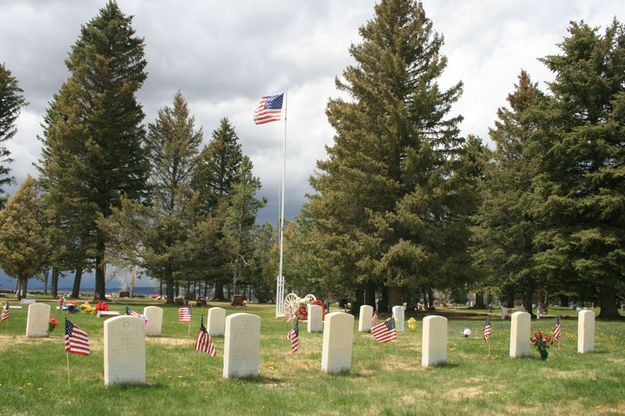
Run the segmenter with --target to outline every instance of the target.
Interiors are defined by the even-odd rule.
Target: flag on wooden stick
[[[492,329],[491,324],[490,317],[487,317],[486,320],[484,328],[483,335],[484,341],[488,342],[490,338]]]
[[[392,317],[384,322],[379,322],[378,324],[371,328],[371,333],[376,340],[382,343],[386,343],[396,339],[397,338],[397,334],[394,317],[393,319]]]
[[[380,322],[378,313],[375,311],[372,317],[371,323],[371,327],[373,327],[375,326]]]
[[[299,320],[295,319],[293,326],[289,331],[286,337],[286,339],[291,341],[291,352],[294,353],[298,351],[299,347]]]
[[[554,329],[554,339],[558,342],[559,342],[561,335],[561,328],[560,317],[559,314],[556,318]]]
[[[69,353],[81,355],[85,355],[86,356],[90,354],[89,346],[88,337],[87,333],[78,326],[66,319],[65,322],[65,351]]]
[[[186,307],[183,307],[179,308],[178,315],[179,313],[179,322],[191,322],[192,312],[192,310],[190,306]]]
[[[216,349],[212,341],[211,337],[208,333],[203,321],[203,315],[201,315],[201,319],[199,332],[197,337],[195,345],[195,350],[202,352],[209,353],[209,357],[216,357]]]
[[[9,309],[9,305],[8,300],[4,306],[3,306],[1,315],[0,316],[0,321],[4,321],[9,319],[10,313]]]

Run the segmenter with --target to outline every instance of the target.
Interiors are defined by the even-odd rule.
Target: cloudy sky
[[[309,190],[308,177],[315,171],[315,161],[325,157],[324,146],[332,143],[333,132],[325,117],[327,99],[336,95],[333,81],[351,61],[348,51],[349,44],[359,42],[358,27],[373,16],[373,0],[260,1],[256,0],[211,1],[203,0],[118,0],[124,13],[134,16],[134,27],[145,40],[149,76],[139,95],[146,114],[146,123],[154,120],[157,110],[171,103],[174,93],[179,89],[186,96],[199,126],[203,127],[206,141],[221,117],[229,117],[238,131],[244,150],[253,160],[256,174],[263,182],[262,193],[270,202],[261,214],[261,221],[277,222],[282,153],[283,123],[275,123],[259,126],[253,125],[252,114],[260,95],[280,93],[288,86],[288,122],[286,206],[287,218],[296,215]],[[462,127],[463,134],[475,133],[486,139],[497,108],[503,104],[521,68],[526,68],[536,81],[548,81],[551,75],[535,58],[556,52],[570,20],[584,20],[592,25],[605,27],[614,17],[625,21],[625,3],[621,0],[506,0],[424,0],[426,12],[446,41],[443,51],[449,59],[449,65],[441,84],[447,85],[463,80],[465,93],[454,110],[465,117]],[[1,0],[0,5],[0,58],[18,79],[29,104],[18,119],[18,134],[8,145],[15,159],[11,169],[19,184],[27,174],[37,175],[32,165],[39,157],[42,114],[51,98],[68,76],[64,60],[79,34],[80,26],[96,15],[105,0]]]

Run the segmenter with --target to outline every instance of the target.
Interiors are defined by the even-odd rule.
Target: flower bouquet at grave
[[[541,331],[537,331],[530,339],[530,340],[540,354],[542,360],[546,360],[549,354],[548,350],[550,346],[554,344],[554,339],[549,335],[544,335]]]
[[[91,314],[95,313],[95,308],[92,306],[87,302],[80,305],[80,309],[83,313],[87,314]]]
[[[99,301],[96,305],[95,307],[95,311],[109,311],[109,307],[107,303],[103,301]]]
[[[54,331],[54,329],[58,326],[58,322],[52,315],[49,320],[48,333],[50,333]]]
[[[312,300],[311,304],[321,306],[322,310],[322,320],[326,319],[325,318],[326,311],[325,309],[323,300],[319,299],[317,299],[313,301]]]

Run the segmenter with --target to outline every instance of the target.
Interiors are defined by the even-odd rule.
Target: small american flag
[[[216,349],[212,341],[212,339],[204,325],[203,318],[203,314],[201,317],[200,329],[196,341],[195,346],[195,350],[202,352],[209,353],[209,357],[216,357]]]
[[[258,105],[254,113],[254,121],[256,125],[263,124],[275,121],[281,121],[281,111],[283,103],[283,94],[277,94],[279,95],[267,96],[263,96],[260,100]]]
[[[88,337],[87,333],[78,326],[65,319],[65,351],[69,353],[81,355],[90,355]]]
[[[294,353],[298,351],[299,347],[299,327],[298,320],[295,320],[294,323],[293,328],[289,330],[288,335],[287,333],[286,339],[291,341],[291,352]]]
[[[559,342],[559,340],[561,336],[561,331],[560,316],[558,315],[556,319],[554,330],[554,339]]]
[[[63,308],[62,307],[64,304],[64,298],[62,297],[60,297],[57,302],[59,307]]]
[[[288,308],[285,312],[285,317],[287,322],[289,322],[295,319],[296,318],[296,314],[292,311],[289,309]]]
[[[371,322],[371,327],[373,327],[377,325],[380,322],[378,312],[377,314],[377,311],[373,314]]]
[[[146,316],[138,313],[137,312],[126,307],[126,315],[127,315],[139,318],[144,320],[144,325],[146,325],[148,324],[148,320]]]
[[[0,321],[8,320],[10,315],[9,309],[9,305],[8,300],[4,306],[3,306],[1,315],[0,316]]]
[[[376,340],[382,343],[386,343],[396,339],[397,338],[397,334],[394,317],[393,319],[392,317],[384,322],[380,322],[371,329],[371,333]]]
[[[188,307],[183,307],[179,308],[179,322],[191,322],[192,312],[192,310],[190,306]]]
[[[488,317],[487,316],[484,328],[483,337],[485,341],[489,341],[490,335],[491,337],[491,330],[492,330],[490,318]]]

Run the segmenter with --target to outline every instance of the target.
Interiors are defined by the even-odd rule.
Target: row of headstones
[[[48,335],[48,325],[51,307],[47,304],[43,303],[34,303],[29,305],[27,318],[26,333],[26,337],[44,337]],[[154,337],[161,336],[162,331],[163,313],[163,309],[155,306],[149,306],[144,308],[144,315],[148,321],[145,327],[145,336]],[[225,329],[225,322],[226,310],[219,307],[213,307],[208,310],[207,325],[207,332],[213,336],[223,336]]]
[[[142,319],[129,316],[120,316],[104,321],[104,379],[106,385],[117,383],[145,383],[145,341],[146,329]],[[259,375],[260,339],[261,317],[245,313],[236,313],[225,318],[223,373],[223,378],[254,377]],[[326,373],[337,373],[351,370],[354,332],[354,316],[343,312],[335,312],[326,315],[323,336],[321,370]],[[422,349],[422,364],[425,367],[446,362],[447,346],[447,318],[433,315],[423,318]],[[521,357],[529,354],[530,316],[527,312],[517,312],[512,315],[510,345],[510,357]],[[594,351],[594,313],[590,311],[581,311],[579,317],[578,351],[583,353]],[[35,304],[30,306],[27,324],[27,336],[32,325],[47,307],[47,316],[51,308],[47,305]]]

